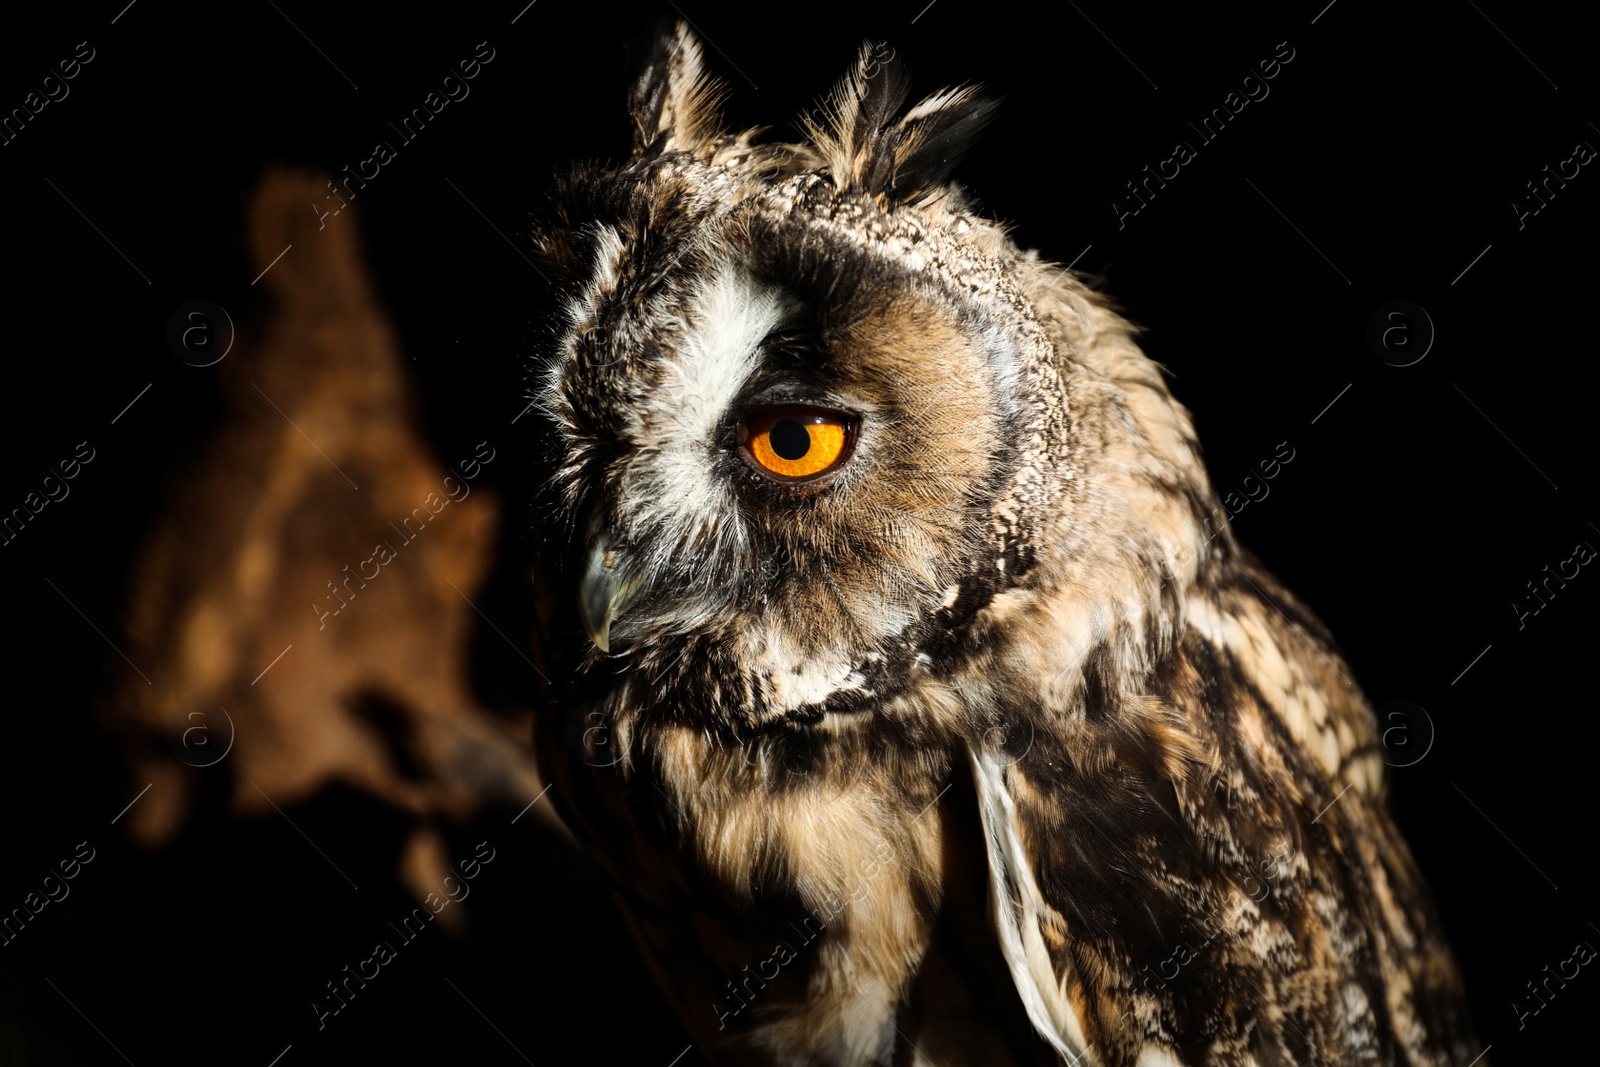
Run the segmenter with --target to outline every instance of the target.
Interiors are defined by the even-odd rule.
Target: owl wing
[[[1031,742],[1021,754],[981,743],[968,749],[990,859],[992,921],[1019,995],[1036,1030],[1071,1064],[1466,1064],[1476,1053],[1456,971],[1422,880],[1384,805],[1371,713],[1319,624],[1247,558],[1233,578],[1196,597],[1170,655],[1140,693],[1100,709],[1085,701],[1061,715],[1020,707],[1032,726]]]

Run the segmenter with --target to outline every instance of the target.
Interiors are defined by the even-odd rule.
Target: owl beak
[[[609,630],[612,622],[637,600],[643,585],[642,577],[633,566],[628,566],[610,533],[602,533],[592,542],[579,590],[579,610],[584,629],[593,644],[602,652],[609,653]]]

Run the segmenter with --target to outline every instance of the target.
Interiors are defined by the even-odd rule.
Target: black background
[[[1569,11],[1485,1],[1412,11],[1364,0],[1183,11],[1095,2],[1039,15],[966,0],[780,9],[685,7],[732,92],[732,123],[786,125],[830,86],[863,38],[888,40],[924,89],[979,79],[1006,96],[1005,108],[959,176],[1026,246],[1106,278],[1194,414],[1218,488],[1233,489],[1285,440],[1296,457],[1235,520],[1236,532],[1327,622],[1375,705],[1403,699],[1425,708],[1436,737],[1425,758],[1392,772],[1394,807],[1437,894],[1494,1063],[1539,1063],[1576,1054],[1600,992],[1590,966],[1521,1022],[1511,1003],[1582,940],[1600,946],[1595,899],[1593,623],[1600,583],[1587,566],[1521,627],[1511,600],[1584,541],[1600,547],[1591,402],[1593,247],[1600,180],[1586,167],[1520,227],[1511,199],[1582,140],[1599,146],[1590,37]],[[518,451],[523,367],[548,321],[543,283],[516,246],[556,164],[624,151],[625,44],[672,5],[449,4],[392,13],[277,0],[222,6],[117,1],[0,18],[0,106],[9,111],[84,40],[96,58],[0,152],[0,299],[7,335],[0,510],[14,507],[79,440],[96,448],[96,460],[0,554],[7,627],[0,768],[0,909],[9,910],[82,839],[99,850],[72,888],[0,952],[0,1064],[415,1062],[670,1064],[689,1043],[661,1004],[593,876],[530,821],[493,811],[451,838],[455,856],[488,839],[498,856],[476,883],[464,935],[429,931],[319,1032],[308,1002],[412,903],[392,881],[399,818],[337,789],[287,814],[358,885],[355,891],[283,820],[230,818],[220,784],[178,845],[160,854],[134,850],[109,820],[140,791],[91,714],[125,664],[94,628],[116,641],[129,563],[173,476],[202,449],[215,419],[215,370],[185,366],[165,344],[167,315],[190,298],[220,303],[245,330],[256,320],[241,209],[266,165],[355,166],[381,138],[399,151],[356,201],[372,260],[421,390],[427,431],[447,459],[485,437]],[[1368,315],[1395,298],[1425,307],[1438,335],[1420,364],[1387,366],[1366,342]],[[483,40],[496,57],[411,145],[384,125],[411,108]],[[1210,145],[1186,128],[1286,40],[1295,57]],[[1109,201],[1183,138],[1198,157],[1120,228]],[[484,644],[485,701],[528,702],[531,678]],[[512,633],[523,610],[510,562],[481,605]],[[506,501],[526,498],[512,462],[487,469]]]

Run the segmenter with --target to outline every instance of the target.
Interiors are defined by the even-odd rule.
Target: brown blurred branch
[[[333,223],[320,222],[309,205],[323,202],[324,182],[310,174],[276,173],[264,180],[249,218],[253,258],[273,307],[258,337],[242,336],[219,368],[226,413],[204,456],[180,479],[135,571],[126,621],[132,659],[150,665],[151,685],[136,680],[113,694],[110,717],[128,739],[139,780],[156,784],[128,816],[131,834],[150,845],[169,841],[187,815],[198,773],[226,749],[233,810],[249,815],[300,802],[333,782],[345,783],[418,817],[419,834],[407,849],[410,882],[442,863],[442,846],[428,826],[438,818],[461,820],[489,801],[525,805],[543,789],[526,743],[527,721],[511,724],[480,707],[470,689],[467,656],[477,615],[470,601],[489,569],[499,509],[489,494],[438,461],[412,427],[413,400],[392,329],[376,299],[350,211]],[[558,826],[548,801],[533,812]]]

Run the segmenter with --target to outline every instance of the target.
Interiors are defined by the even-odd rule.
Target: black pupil
[[[774,423],[769,433],[769,438],[772,449],[782,459],[793,461],[802,458],[809,451],[811,442],[809,433],[801,423],[793,419],[780,419]]]

